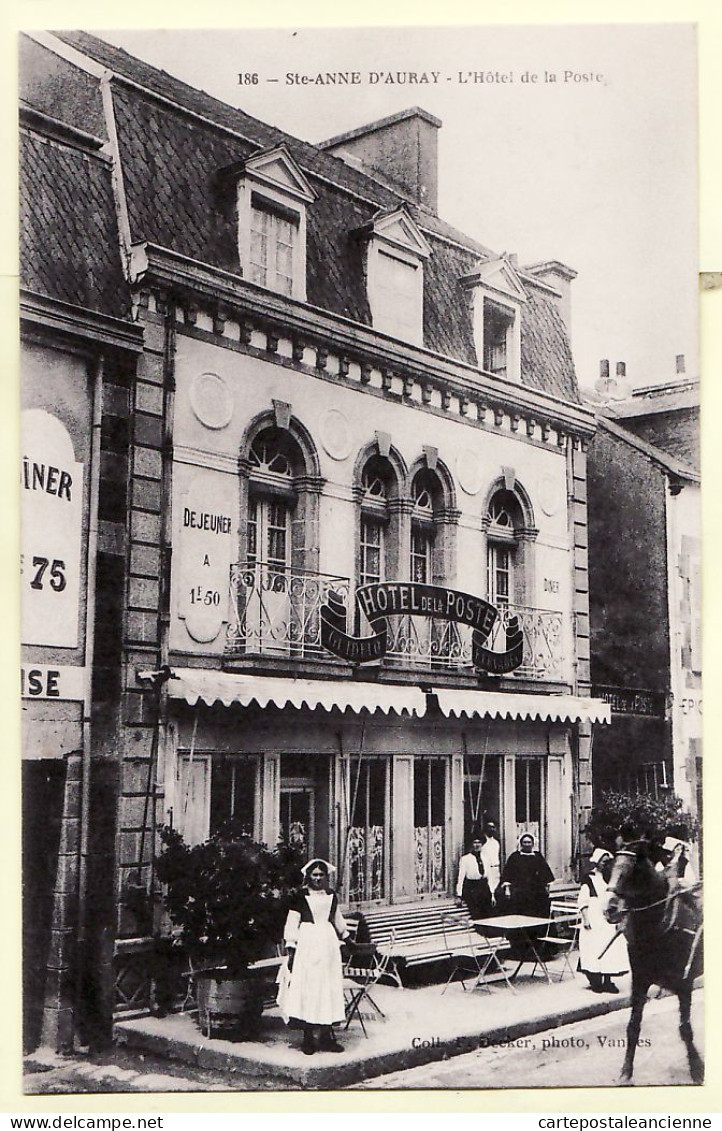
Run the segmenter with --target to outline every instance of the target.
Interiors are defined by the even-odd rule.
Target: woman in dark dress
[[[550,910],[548,887],[554,878],[553,874],[542,854],[534,848],[534,837],[529,833],[524,833],[519,839],[517,850],[508,857],[502,873],[501,886],[506,896],[508,913],[548,918]]]
[[[482,856],[483,844],[479,832],[473,832],[467,850],[460,860],[456,893],[459,900],[465,903],[472,919],[482,919],[491,914],[492,906],[491,893],[485,872]]]

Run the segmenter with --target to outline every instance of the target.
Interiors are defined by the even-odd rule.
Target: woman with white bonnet
[[[603,873],[605,868],[613,859],[612,853],[604,848],[595,848],[590,857],[592,871],[582,881],[578,896],[578,906],[581,918],[581,926],[579,943],[581,971],[585,974],[593,992],[618,994],[619,990],[612,978],[629,972],[629,962],[626,943],[623,933],[615,937],[617,926],[606,921],[604,914],[608,885]]]
[[[313,858],[302,869],[305,881],[305,888],[289,909],[284,931],[284,940],[288,957],[289,976],[280,983],[278,1002],[285,1020],[293,1019],[301,1023],[303,1030],[302,1051],[309,1056],[316,1051],[343,1052],[343,1047],[335,1038],[333,1025],[344,1020],[345,1010],[340,944],[349,934],[346,923],[339,909],[337,894],[329,890],[329,876],[336,869],[324,859]]]

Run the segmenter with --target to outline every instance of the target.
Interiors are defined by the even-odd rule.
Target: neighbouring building
[[[89,120],[82,131],[22,104],[20,120],[20,236],[22,613],[21,633],[23,873],[24,1045],[71,1045],[75,1027],[74,1004],[81,959],[97,943],[98,913],[113,914],[114,894],[93,881],[114,869],[114,766],[91,765],[96,723],[90,705],[100,708],[98,674],[112,663],[120,680],[121,608],[111,596],[123,586],[124,562],[115,543],[126,522],[124,451],[130,381],[142,343],[142,330],[132,322],[130,290],[122,270],[111,178],[113,166]]]
[[[107,576],[95,585],[96,613],[118,618],[107,649],[95,653],[93,768],[114,787],[99,798],[115,850],[113,905],[99,904],[96,1011],[102,1024],[113,982],[117,1008],[143,1008],[151,998],[153,924],[144,895],[153,892],[157,828],[167,822],[197,843],[232,815],[268,845],[284,836],[337,864],[342,898],[354,907],[434,900],[450,895],[465,834],[486,815],[497,818],[507,854],[522,831],[533,831],[560,885],[574,880],[581,860],[580,830],[591,802],[591,731],[611,713],[590,691],[587,536],[587,447],[595,429],[594,413],[580,400],[568,337],[572,270],[555,260],[525,267],[454,230],[436,214],[438,118],[416,108],[313,147],[195,90],[88,34],[66,31],[25,37],[21,87],[38,111],[100,138],[111,173],[117,222],[113,236],[88,229],[119,254],[143,346],[132,378],[115,397],[113,475],[117,475]]]
[[[699,464],[699,381],[684,375],[684,358],[679,356],[674,380],[630,391],[621,362],[614,377],[604,361],[598,389],[598,429],[590,449],[588,472],[589,502],[590,604],[592,635],[591,671],[594,693],[611,703],[612,726],[596,734],[594,753],[594,788],[637,790],[657,796],[672,788],[698,818],[702,811],[702,711],[700,475]]]

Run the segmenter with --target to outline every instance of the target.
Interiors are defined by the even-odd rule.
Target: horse
[[[627,1030],[626,1052],[620,1080],[623,1085],[631,1083],[643,1012],[650,986],[654,984],[675,994],[679,1000],[680,1021],[679,1032],[686,1049],[690,1073],[694,1083],[704,1083],[704,1064],[694,1044],[690,1017],[693,982],[701,971],[702,958],[701,935],[701,904],[696,890],[685,888],[672,870],[658,871],[649,856],[649,844],[643,840],[626,845],[616,854],[608,886],[608,902],[604,913],[609,922],[620,924],[627,938],[632,978],[631,1014]]]

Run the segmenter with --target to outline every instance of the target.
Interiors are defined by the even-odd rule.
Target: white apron
[[[596,895],[590,895],[586,880],[580,887],[578,898],[578,906],[580,910],[586,908],[587,918],[590,926],[587,930],[581,925],[579,937],[580,964],[581,972],[606,975],[620,975],[629,972],[629,963],[626,940],[623,934],[619,935],[612,945],[601,955],[617,931],[617,925],[609,923],[604,917],[604,910],[607,900],[607,883],[599,873],[594,872],[586,879],[593,885]]]
[[[333,896],[326,892],[313,893],[305,897],[313,916],[314,922],[302,922],[297,911],[290,911],[284,936],[287,941],[296,941],[296,947],[292,970],[289,975],[284,967],[280,973],[277,1001],[284,1020],[292,1018],[314,1025],[329,1025],[341,1022],[345,1016],[345,1010],[340,942],[336,927],[328,920]]]

